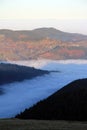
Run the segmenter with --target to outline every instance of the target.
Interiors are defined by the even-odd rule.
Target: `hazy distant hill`
[[[82,80],[77,80],[67,85],[55,93],[51,96],[44,100],[38,103],[34,106],[29,109],[26,109],[24,112],[17,116],[17,118],[26,119],[38,119],[43,120],[43,119],[47,120],[45,119],[52,120],[83,120],[81,121],[86,120],[87,122],[87,79],[80,79]]]
[[[71,33],[63,32],[54,28],[37,28],[39,29],[29,30],[24,30],[18,31],[8,30],[4,29],[0,30],[0,34],[6,35],[4,36],[7,38],[12,38],[10,39],[17,41],[15,40],[20,40],[20,38],[18,38],[22,35],[23,36],[22,39],[24,41],[33,40],[37,41],[35,40],[41,40],[47,38],[47,37],[51,39],[59,40],[68,42],[75,41],[80,41],[87,40],[87,35],[84,35],[75,33]]]
[[[56,60],[67,59],[87,59],[87,35],[84,35],[80,34],[63,32],[54,28],[38,28],[40,29],[30,30],[26,30],[16,31],[4,29],[0,30],[0,60],[27,60],[31,59],[44,58]]]

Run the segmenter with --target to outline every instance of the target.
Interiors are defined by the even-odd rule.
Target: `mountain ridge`
[[[78,33],[74,33],[64,32],[51,27],[49,28],[43,27],[45,28],[39,28],[31,30],[16,30],[4,29],[0,29],[0,34],[2,34],[9,35],[7,34],[13,35],[10,33],[12,33],[17,36],[20,34],[18,33],[28,35],[29,36],[30,35],[29,39],[30,37],[30,41],[31,40],[40,40],[45,38],[48,37],[51,39],[59,40],[64,41],[68,41],[66,42],[73,41],[75,40],[72,39],[76,37],[80,38],[75,41],[84,40],[87,40],[87,35],[80,34]],[[32,37],[33,34],[33,39]],[[66,40],[65,38],[66,36]],[[35,39],[34,38],[35,36]]]

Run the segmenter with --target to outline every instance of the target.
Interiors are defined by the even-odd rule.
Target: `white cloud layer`
[[[31,61],[24,61],[14,62],[12,63],[22,64],[20,65],[35,66],[33,67],[49,70],[61,71],[59,72],[52,72],[51,74],[35,78],[35,79],[30,80],[26,80],[22,82],[10,83],[12,84],[7,85],[3,85],[4,91],[6,92],[5,94],[0,96],[0,118],[8,118],[13,117],[17,114],[24,110],[26,108],[30,107],[34,104],[43,99],[47,97],[56,91],[60,88],[74,80],[81,78],[87,78],[87,61],[85,60],[72,60],[60,61],[42,60],[35,60]]]

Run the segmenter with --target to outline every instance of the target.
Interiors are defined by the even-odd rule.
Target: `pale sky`
[[[50,26],[59,27],[62,26],[64,31],[64,25],[65,27],[65,31],[69,31],[71,29],[67,29],[69,28],[68,25],[72,27],[71,32],[75,32],[75,31],[80,33],[81,29],[82,28],[82,33],[87,33],[87,0],[0,0],[0,28],[7,28],[20,29],[24,29],[24,25],[25,27],[25,29],[29,29],[29,20],[30,22],[30,29],[39,27],[44,26]],[[75,26],[76,30],[74,31],[73,29],[73,25]],[[23,27],[21,26],[22,24],[23,26]],[[84,23],[85,25],[82,24]],[[77,25],[77,29],[76,27]],[[35,21],[37,22],[34,22]],[[58,25],[59,23],[59,26]],[[83,29],[82,27],[83,26]]]

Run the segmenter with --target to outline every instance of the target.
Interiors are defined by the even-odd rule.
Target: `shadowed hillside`
[[[82,80],[77,80],[67,85],[55,93],[51,96],[44,100],[38,103],[34,106],[29,109],[27,109],[22,113],[20,115],[16,116],[17,118],[26,119],[33,119],[50,120],[83,120],[81,121],[87,120],[87,79],[80,79]]]
[[[45,71],[33,68],[33,67],[20,66],[15,64],[7,64],[1,63],[0,66],[0,85],[10,83],[17,81],[21,81],[25,79],[29,79],[39,76],[46,74],[50,74],[49,73],[48,71]]]

